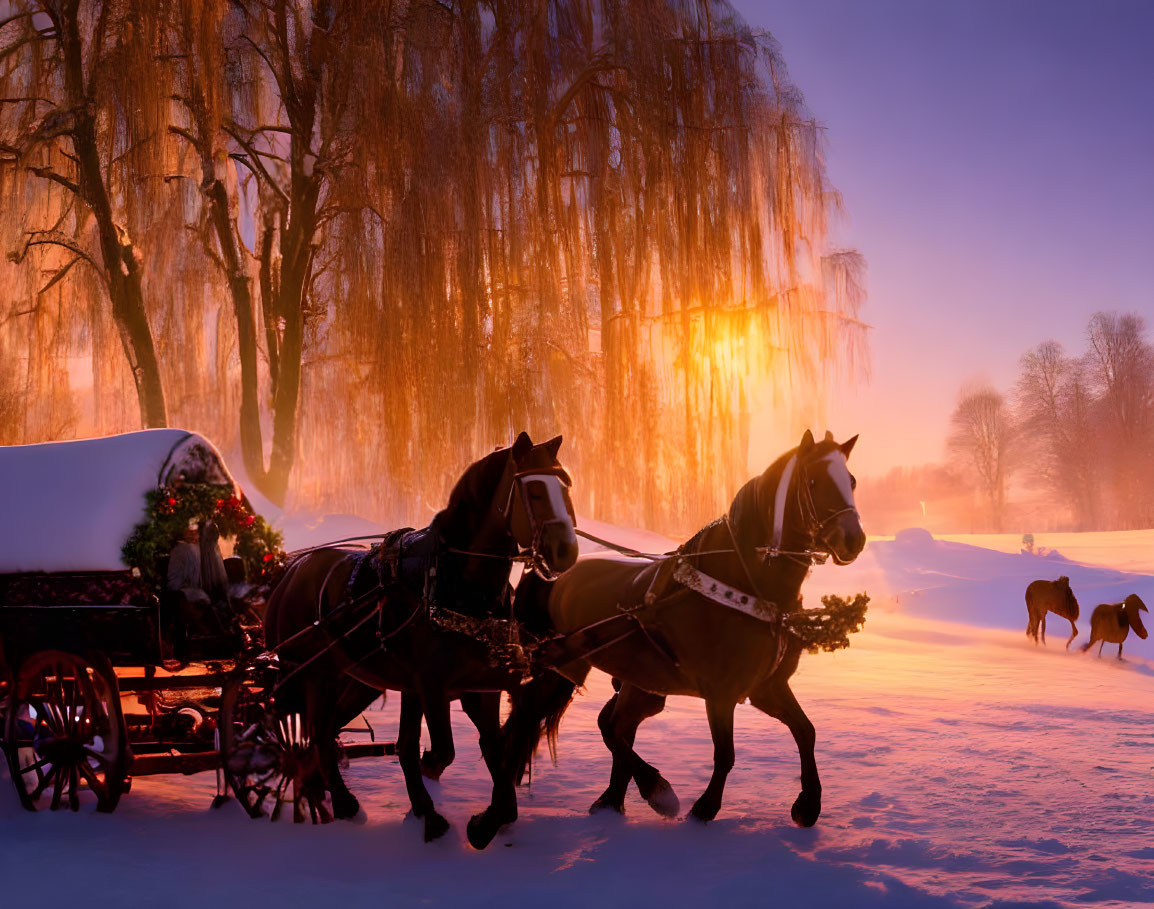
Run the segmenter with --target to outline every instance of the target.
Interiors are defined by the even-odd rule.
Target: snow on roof
[[[136,524],[145,518],[145,493],[182,476],[189,482],[234,484],[216,447],[201,435],[180,429],[154,429],[101,438],[0,448],[0,573],[43,571],[88,571],[125,570],[120,551]]]

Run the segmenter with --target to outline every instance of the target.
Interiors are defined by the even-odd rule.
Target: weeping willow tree
[[[437,0],[212,0],[141,5],[90,1],[83,8],[130,26],[119,73],[89,68],[93,97],[118,98],[133,84],[137,93],[95,120],[118,243],[137,236],[130,256],[157,332],[160,367],[176,419],[241,447],[248,475],[272,497],[407,521],[426,517],[467,462],[525,428],[537,436],[566,432],[565,460],[577,474],[576,498],[585,513],[671,528],[717,512],[745,475],[751,436],[770,410],[777,425],[818,414],[831,380],[858,360],[862,346],[860,256],[826,249],[826,217],[836,198],[825,181],[819,130],[787,76],[773,40],[750,31],[725,3],[706,0],[499,0],[444,3]],[[101,267],[91,215],[67,201],[67,187],[35,173],[27,142],[8,145],[7,196],[66,226],[69,240]],[[54,358],[88,352],[102,364],[108,332],[90,305],[109,269],[95,268],[96,289],[54,281],[67,256],[47,272],[62,306]],[[56,58],[27,58],[22,44],[6,58],[9,92],[42,85]],[[28,129],[30,101],[0,109]],[[45,26],[32,16],[8,27],[39,35]],[[95,384],[94,399],[115,394],[112,374]]]
[[[192,153],[195,166],[183,174],[195,180],[200,195],[188,214],[231,302],[239,373],[239,437],[247,474],[271,500],[283,503],[297,454],[302,364],[306,350],[323,350],[323,335],[334,314],[327,303],[341,288],[325,277],[326,269],[343,267],[322,253],[335,247],[325,237],[339,219],[355,219],[372,205],[366,193],[350,194],[382,140],[362,114],[380,107],[377,93],[383,17],[378,3],[328,0],[213,0],[200,4],[167,4],[170,82],[176,87],[169,132]],[[271,445],[265,445],[267,423],[271,423]]]
[[[305,437],[315,459],[336,457],[356,475],[383,480],[358,484],[356,496],[390,513],[410,507],[420,492],[431,507],[470,456],[526,427],[535,433],[569,432],[566,460],[579,468],[578,496],[586,512],[662,525],[716,511],[745,473],[751,420],[759,408],[791,405],[795,413],[818,405],[836,368],[861,355],[861,257],[825,250],[826,216],[833,197],[824,177],[819,130],[786,76],[774,43],[747,30],[725,4],[628,2],[398,3],[379,24],[388,37],[378,109],[364,111],[376,142],[357,190],[374,198],[373,216],[335,226],[332,236],[342,276],[330,287],[336,315],[326,326],[328,343],[343,355],[314,365]],[[367,413],[381,433],[350,452],[341,445]],[[331,402],[351,400],[354,419]]]
[[[155,20],[147,5],[119,2],[92,3],[79,0],[10,0],[0,28],[0,148],[7,173],[4,213],[18,223],[21,237],[11,255],[17,265],[32,256],[34,269],[50,274],[38,298],[77,266],[93,269],[103,286],[138,395],[141,424],[164,426],[167,419],[161,372],[142,288],[143,269],[140,251],[127,227],[125,212],[134,202],[147,204],[146,175],[151,172],[156,150],[147,148],[156,129]]]

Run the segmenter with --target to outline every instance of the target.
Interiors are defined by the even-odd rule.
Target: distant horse
[[[414,540],[410,555],[404,538],[398,555],[400,581],[388,581],[387,550],[378,547],[368,556],[333,548],[310,552],[294,562],[271,596],[266,618],[267,643],[298,672],[292,700],[301,710],[319,754],[319,779],[312,780],[311,800],[331,791],[334,816],[351,818],[360,806],[339,775],[335,742],[337,732],[386,689],[409,693],[402,700],[401,735],[396,745],[414,814],[424,820],[426,841],[441,836],[449,824],[437,812],[421,778],[419,748],[421,712],[425,715],[434,744],[451,748],[448,703],[457,696],[480,730],[482,754],[493,779],[492,803],[467,826],[470,842],[479,849],[517,815],[513,770],[519,763],[503,754],[496,710],[483,709],[467,692],[517,692],[525,676],[520,668],[495,655],[493,645],[510,645],[509,639],[494,642],[472,632],[484,625],[483,615],[509,611],[508,576],[518,550],[529,551],[544,573],[563,571],[575,561],[577,550],[567,478],[556,457],[562,438],[535,446],[524,432],[511,448],[499,449],[470,466],[453,489],[448,504]],[[375,612],[334,634],[321,651],[307,629],[348,601],[349,596],[377,597]],[[404,567],[414,562],[426,565],[413,576]],[[380,583],[364,595],[357,585]]]
[[[1091,614],[1091,629],[1089,642],[1082,647],[1084,653],[1096,642],[1101,642],[1099,648],[1099,658],[1105,642],[1118,644],[1118,659],[1122,658],[1122,646],[1131,628],[1140,639],[1146,639],[1148,634],[1143,624],[1139,613],[1148,610],[1142,600],[1135,594],[1131,594],[1121,603],[1098,605]]]
[[[742,486],[726,514],[701,530],[670,558],[654,562],[608,558],[583,558],[548,589],[530,578],[546,605],[553,627],[575,639],[576,660],[557,660],[558,670],[579,685],[592,665],[612,675],[617,692],[600,713],[598,724],[613,758],[610,784],[590,809],[622,812],[630,778],[653,809],[668,816],[676,815],[680,805],[668,781],[632,750],[639,723],[661,711],[669,694],[703,697],[714,746],[714,772],[707,788],[691,809],[692,817],[707,822],[720,810],[725,780],[734,763],[733,722],[735,705],[745,699],[789,728],[799,749],[802,789],[790,812],[798,825],[813,826],[821,811],[821,785],[814,756],[815,730],[788,686],[804,645],[789,629],[789,616],[801,609],[799,590],[813,562],[831,555],[838,565],[851,563],[867,542],[854,502],[855,481],[846,464],[857,437],[839,446],[829,433],[819,444],[807,430],[797,448],[783,454],[762,474]]]
[[[1042,580],[1035,580],[1028,585],[1025,596],[1028,613],[1027,637],[1032,637],[1037,644],[1041,631],[1041,642],[1045,644],[1046,613],[1051,612],[1070,621],[1072,632],[1066,644],[1066,650],[1078,634],[1075,623],[1079,616],[1079,605],[1073,593],[1067,576],[1061,576],[1056,581]]]

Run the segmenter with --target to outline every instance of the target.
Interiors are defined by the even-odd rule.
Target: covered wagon
[[[10,773],[24,807],[72,807],[94,798],[99,810],[112,810],[135,774],[191,772],[215,766],[216,711],[223,679],[240,660],[260,647],[259,617],[253,613],[249,591],[278,560],[278,537],[250,507],[212,443],[194,432],[162,428],[97,439],[0,448],[0,664],[0,725]],[[203,572],[172,584],[170,556],[206,553]],[[195,550],[186,538],[207,528],[215,537]],[[234,550],[229,560],[214,554],[216,533]],[[219,583],[209,583],[210,565],[219,564]]]

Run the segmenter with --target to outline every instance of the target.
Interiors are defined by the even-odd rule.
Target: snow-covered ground
[[[789,807],[798,790],[796,749],[784,726],[743,705],[737,715],[737,760],[719,819],[707,826],[658,818],[633,791],[625,819],[585,813],[606,782],[609,762],[594,721],[610,690],[606,677],[595,677],[562,726],[559,765],[539,757],[530,788],[521,792],[521,819],[480,854],[464,842],[464,821],[487,801],[488,781],[467,719],[455,712],[458,761],[430,791],[455,827],[442,841],[426,846],[418,823],[403,818],[409,803],[393,759],[355,762],[348,775],[368,813],[368,823],[305,827],[249,821],[235,804],[211,812],[212,776],[138,779],[114,816],[23,813],[6,779],[0,779],[0,868],[4,898],[27,895],[39,905],[310,905],[787,906],[1135,906],[1154,902],[1154,641],[1126,641],[1124,662],[1080,652],[1093,606],[1135,592],[1154,606],[1154,532],[1038,536],[1050,557],[1021,555],[1010,537],[937,541],[915,532],[872,542],[854,566],[817,569],[803,590],[812,604],[822,592],[868,591],[873,598],[867,625],[846,651],[804,657],[792,686],[817,727],[825,806],[817,827],[803,831],[790,824]],[[665,713],[641,726],[637,748],[669,777],[686,808],[705,786],[711,767],[711,745],[701,702],[672,698]],[[1051,616],[1048,648],[1026,642],[1023,590],[1030,579],[1068,574],[1082,607],[1079,641],[1064,652],[1065,622]],[[584,522],[583,527],[648,550],[661,550],[669,541]],[[369,715],[381,736],[393,737],[399,698]]]

